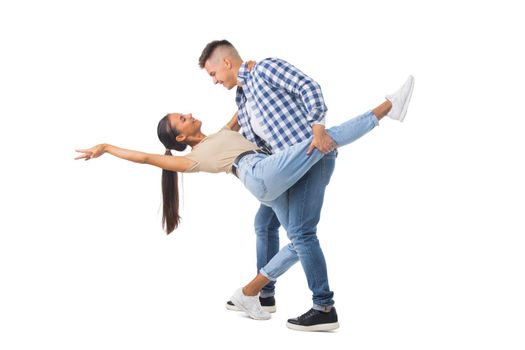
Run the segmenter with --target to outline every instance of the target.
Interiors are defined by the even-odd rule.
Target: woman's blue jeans
[[[238,170],[239,178],[253,195],[262,202],[269,202],[273,201],[299,180],[311,167],[321,159],[324,155],[315,148],[309,157],[306,153],[311,143],[312,137],[281,151],[269,156],[264,154],[252,154],[244,156],[238,163]],[[378,125],[378,120],[370,110],[369,112],[349,120],[338,126],[327,129],[328,134],[332,137],[339,147],[344,146],[356,140],[371,130]]]

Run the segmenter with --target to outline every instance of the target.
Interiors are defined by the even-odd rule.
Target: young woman
[[[201,171],[213,173],[225,172],[235,174],[256,198],[265,204],[273,207],[276,203],[276,199],[296,182],[318,161],[322,158],[323,154],[315,150],[308,155],[311,138],[275,154],[262,150],[232,129],[237,125],[235,119],[217,133],[207,136],[201,132],[201,122],[190,114],[170,113],[161,119],[157,127],[158,137],[166,149],[165,155],[152,154],[124,149],[108,144],[100,144],[90,148],[75,150],[83,154],[75,158],[88,160],[108,153],[120,158],[134,162],[148,164],[162,168],[163,210],[163,226],[168,234],[177,227],[180,219],[178,211],[178,172],[197,172]],[[402,121],[407,111],[414,84],[414,78],[411,75],[397,92],[386,97],[386,101],[372,110],[329,129],[327,131],[339,147],[349,144],[373,129],[383,117],[388,116],[396,120]],[[184,151],[188,145],[192,148],[191,152],[182,156],[172,156],[171,150]]]

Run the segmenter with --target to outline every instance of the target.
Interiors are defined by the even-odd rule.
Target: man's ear
[[[184,143],[185,139],[186,141],[186,137],[187,136],[180,134],[176,136],[176,141],[181,142],[179,143]]]
[[[224,65],[227,67],[225,68],[231,69],[232,67],[232,63],[230,59],[229,58],[225,58],[223,59]]]

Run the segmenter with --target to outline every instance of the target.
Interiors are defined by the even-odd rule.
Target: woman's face
[[[202,124],[200,120],[193,118],[192,114],[171,113],[168,117],[169,122],[171,127],[179,132],[179,134],[187,137],[190,136],[195,135],[200,132],[201,124]]]

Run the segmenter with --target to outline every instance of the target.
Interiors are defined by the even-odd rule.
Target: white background
[[[2,1],[0,8],[0,141],[1,145],[0,294],[0,349],[139,349],[210,348],[251,349],[284,348],[317,349],[521,349],[525,348],[524,213],[524,82],[523,19],[517,1],[479,2],[362,1],[357,3],[306,1],[263,1]],[[386,120],[369,135],[341,151],[327,194],[318,233],[326,256],[341,327],[334,333],[306,333],[287,330],[285,319],[303,314],[312,304],[301,266],[296,265],[279,280],[277,294],[278,312],[268,321],[254,321],[223,307],[231,293],[255,275],[255,253],[252,220],[258,204],[232,175],[191,174],[185,176],[181,229],[166,237],[160,226],[160,170],[107,157],[88,162],[74,160],[75,150],[103,142],[150,152],[164,152],[156,136],[157,121],[169,111],[191,112],[204,121],[204,132],[214,132],[235,112],[234,93],[214,85],[196,61],[208,41],[225,38],[233,42],[245,60],[273,56],[288,60],[321,83],[329,110],[328,125],[334,125],[377,105],[412,73],[417,82],[405,123]]]

